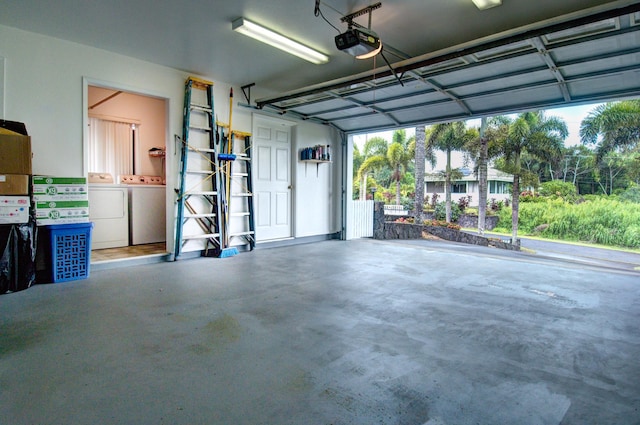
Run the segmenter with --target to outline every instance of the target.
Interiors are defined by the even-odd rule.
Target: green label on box
[[[33,191],[35,195],[47,195],[51,196],[62,195],[75,195],[82,194],[86,195],[88,193],[88,189],[87,185],[34,185],[34,189]]]
[[[33,185],[57,185],[61,184],[66,185],[82,185],[87,184],[87,177],[60,177],[38,176],[33,176]]]
[[[56,208],[60,209],[73,208],[89,208],[89,200],[69,200],[59,201],[36,201],[36,209],[51,209]]]
[[[36,219],[40,222],[44,220],[50,221],[54,221],[64,219],[76,219],[89,218],[89,208],[53,208],[51,209],[44,209],[36,210]]]

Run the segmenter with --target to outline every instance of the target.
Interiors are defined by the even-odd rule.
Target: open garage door
[[[608,101],[640,96],[640,3],[578,17],[572,15],[431,53],[366,72],[275,96],[258,100],[256,106],[292,117],[324,123],[350,134],[378,131],[532,110]]]

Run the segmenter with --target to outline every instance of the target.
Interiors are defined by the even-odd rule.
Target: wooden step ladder
[[[216,130],[214,116],[213,82],[190,76],[185,84],[183,132],[182,138],[176,137],[180,142],[180,172],[179,187],[176,191],[177,195],[177,207],[175,249],[174,260],[178,259],[188,243],[194,252],[200,249],[202,256],[218,256],[222,247],[220,180],[216,144]]]

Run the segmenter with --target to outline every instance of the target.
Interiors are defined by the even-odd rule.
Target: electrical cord
[[[335,29],[338,33],[342,32],[326,18],[320,9],[320,0],[315,0],[315,5],[314,14],[316,17],[321,16],[325,22]]]
[[[381,50],[380,54],[393,74],[396,79],[399,83],[400,85],[404,87],[404,84],[401,78],[401,76],[398,76],[396,72],[393,68],[388,60],[382,51]],[[384,51],[384,46],[383,49]]]

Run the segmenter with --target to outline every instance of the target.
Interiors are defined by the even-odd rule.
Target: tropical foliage
[[[558,156],[569,133],[565,122],[556,117],[546,117],[543,112],[525,112],[512,119],[505,117],[495,123],[496,127],[496,140],[503,159],[502,168],[513,175],[512,196],[512,241],[517,241],[519,208],[520,182],[521,177],[526,174],[523,169],[522,164],[523,155],[527,154],[531,156],[547,160]]]
[[[535,234],[556,239],[594,243],[634,248],[640,248],[640,209],[637,204],[629,203],[603,197],[598,197],[579,203],[572,203],[559,199],[521,204],[519,225],[522,232],[526,234]],[[510,212],[506,209],[502,209],[498,226],[495,231],[510,232]]]
[[[436,204],[434,211],[435,218],[438,220],[442,220],[446,222],[456,222],[460,216],[461,212],[458,204],[451,204],[447,210],[446,202],[441,202]]]
[[[373,188],[389,188],[393,185],[396,204],[402,204],[403,188],[405,194],[412,193],[414,183],[409,175],[413,161],[415,145],[414,139],[407,139],[405,130],[396,130],[393,134],[393,140],[390,144],[382,137],[373,137],[365,143],[362,155],[358,154],[359,166],[355,177],[354,186],[360,199],[365,199],[367,195],[367,190]],[[376,195],[384,199],[386,191],[382,190],[376,190]],[[368,178],[371,174],[375,178],[373,187]]]
[[[569,201],[574,201],[577,196],[577,192],[576,188],[573,184],[568,182],[564,182],[560,180],[554,180],[545,182],[540,185],[539,194],[543,196],[551,197],[553,200],[558,198]]]
[[[415,161],[415,192],[413,206],[412,210],[414,210],[416,220],[421,221],[423,214],[423,208],[415,208],[416,205],[420,206],[424,205],[425,187],[425,163],[427,159],[426,153],[426,132],[424,126],[415,127],[414,153]]]
[[[602,158],[611,152],[630,152],[639,146],[640,140],[640,100],[629,100],[604,104],[595,108],[581,123],[580,132],[582,143],[596,145],[596,151],[598,159]]]
[[[369,139],[360,150],[354,149],[354,194],[362,199],[371,196],[371,188],[376,187],[375,198],[390,203],[402,204],[411,209],[416,206],[416,217],[425,208],[436,209],[443,222],[455,221],[458,206],[451,202],[451,185],[459,171],[451,166],[451,153],[462,152],[467,161],[474,164],[480,187],[486,188],[486,167],[490,166],[513,175],[511,200],[501,201],[490,199],[480,203],[477,212],[500,214],[499,229],[511,231],[513,241],[517,239],[518,231],[551,237],[637,247],[640,221],[636,211],[640,202],[640,99],[598,105],[580,124],[581,145],[564,147],[568,127],[561,120],[538,111],[484,119],[481,130],[466,127],[462,122],[439,124],[416,128],[416,138],[408,140],[403,129],[394,132],[391,142],[377,136]],[[445,193],[424,200],[422,172],[425,161],[435,165],[435,151],[443,151],[447,160],[441,177],[445,182]]]
[[[453,151],[460,151],[465,150],[465,146],[473,140],[478,139],[478,133],[476,129],[467,129],[465,122],[454,122],[434,125],[430,130],[426,143],[429,152],[435,149],[445,152],[446,156],[446,164],[444,174],[445,201],[446,215],[445,220],[450,223],[452,219],[451,194],[451,182],[456,176],[460,177],[459,171],[451,168],[451,155]]]
[[[636,184],[632,184],[629,188],[620,194],[619,199],[622,201],[637,203],[640,203],[640,186]]]
[[[564,148],[559,157],[548,161],[532,158],[525,161],[527,170],[537,177],[539,181],[560,180],[573,183],[576,187],[579,194],[612,194],[622,192],[632,184],[640,184],[640,99],[603,104],[596,107],[583,119],[580,127],[581,145]]]

